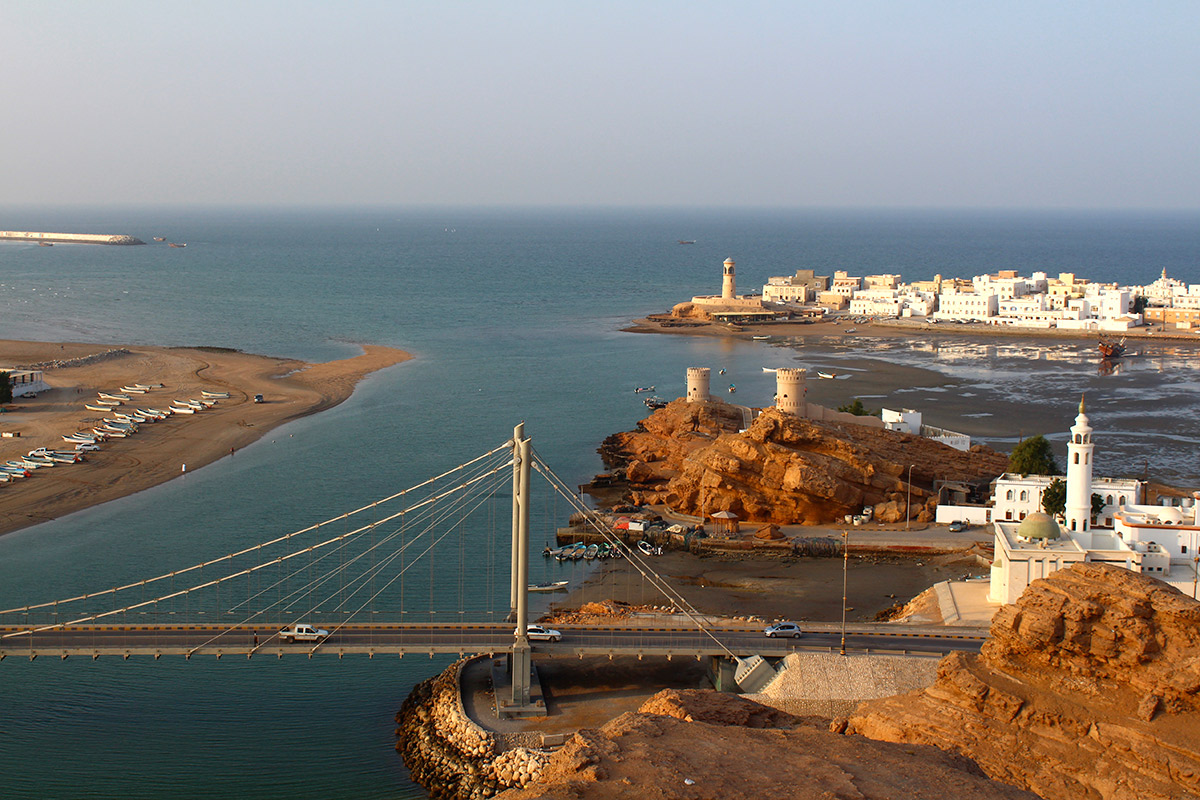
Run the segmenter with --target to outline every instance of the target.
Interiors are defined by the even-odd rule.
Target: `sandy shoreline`
[[[668,314],[658,314],[635,320],[622,331],[627,332],[730,337],[747,339],[762,335],[788,337],[833,336],[849,339],[864,335],[875,337],[882,336],[910,337],[915,334],[965,335],[970,336],[1096,341],[1099,335],[1096,331],[1067,330],[986,325],[981,323],[960,324],[944,322],[933,324],[916,320],[892,320],[862,323],[846,321],[840,324],[831,321],[811,322],[788,321],[738,324],[736,331],[724,323],[672,319]],[[1105,336],[1148,342],[1161,341],[1176,344],[1200,345],[1200,333],[1142,328]]]
[[[59,361],[69,365],[45,368],[45,381],[53,388],[35,398],[16,398],[0,416],[0,432],[20,432],[19,438],[0,438],[0,463],[23,455],[36,447],[71,450],[61,436],[90,428],[105,415],[83,408],[101,392],[117,392],[121,386],[139,383],[164,386],[132,399],[126,406],[162,408],[174,401],[200,397],[201,390],[228,392],[231,396],[205,412],[144,424],[135,436],[110,441],[83,463],[38,469],[31,477],[0,484],[0,535],[152,487],[182,474],[184,463],[191,472],[253,442],[280,424],[333,407],[347,399],[364,376],[410,359],[412,355],[394,348],[363,344],[361,356],[318,364],[214,348],[177,348],[0,340],[0,365],[9,367]],[[70,365],[70,361],[113,351],[121,351],[87,364]],[[253,403],[255,394],[264,394],[265,403]]]

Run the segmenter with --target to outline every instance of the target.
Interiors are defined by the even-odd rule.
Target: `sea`
[[[795,365],[842,370],[852,381],[812,381],[812,399],[834,405],[860,395],[868,405],[919,408],[929,421],[1006,450],[1022,436],[1043,432],[1060,447],[1083,392],[1096,430],[1097,472],[1200,485],[1195,436],[1200,427],[1200,368],[1194,348],[1140,341],[1118,371],[1098,371],[1094,342],[967,337],[950,331],[886,338],[752,341],[622,332],[632,320],[700,294],[719,292],[723,260],[735,258],[739,291],[758,290],[768,277],[811,267],[821,274],[899,273],[907,280],[976,275],[1001,269],[1075,273],[1093,280],[1148,284],[1161,274],[1200,284],[1200,213],[526,208],[52,208],[0,207],[3,229],[127,234],[187,243],[187,248],[0,244],[0,339],[222,347],[315,361],[349,357],[365,342],[411,351],[415,359],[371,376],[340,406],[276,429],[237,454],[151,490],[0,537],[0,608],[53,599],[184,566],[338,514],[411,485],[504,442],[522,421],[542,458],[571,486],[603,469],[595,449],[608,433],[633,428],[646,412],[634,388],[653,385],[663,398],[681,396],[687,366],[722,368],[743,404],[770,405],[774,378],[762,368]],[[6,659],[0,666],[0,775],[8,798],[424,798],[394,751],[394,714],[412,687],[451,663],[442,658],[192,659]],[[454,607],[457,563],[449,563],[441,605]]]

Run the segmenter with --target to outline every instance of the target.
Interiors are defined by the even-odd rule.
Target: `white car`
[[[101,448],[95,444],[81,443],[76,444],[74,449],[81,452],[86,451],[88,452],[93,451],[99,451]]]
[[[289,627],[279,632],[280,638],[285,642],[308,641],[320,641],[329,636],[329,631],[322,629],[318,629],[311,625],[301,623]]]
[[[529,625],[526,632],[528,639],[554,642],[561,641],[562,635],[560,631],[543,627],[539,625]]]
[[[764,631],[765,636],[771,638],[784,637],[799,638],[803,635],[800,626],[794,622],[780,622],[767,627]]]

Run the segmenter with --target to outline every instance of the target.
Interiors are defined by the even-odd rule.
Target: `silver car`
[[[764,636],[771,638],[784,637],[799,638],[803,635],[800,627],[796,622],[778,622],[764,629]]]
[[[543,627],[539,625],[529,625],[527,628],[527,637],[531,640],[537,640],[553,642],[561,641],[562,635],[560,631]]]

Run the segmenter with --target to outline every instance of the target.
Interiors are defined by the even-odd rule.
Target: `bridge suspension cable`
[[[672,587],[652,568],[648,564],[636,548],[626,547],[606,525],[601,524],[593,510],[588,508],[569,488],[565,482],[533,451],[533,466],[547,481],[576,511],[580,512],[588,525],[610,543],[623,549],[628,555],[627,559],[634,568],[669,600],[676,604],[696,627],[732,658],[737,657],[704,623],[699,612],[677,591]]]
[[[325,584],[369,552],[373,553],[392,540],[411,522],[412,514],[428,515],[425,528],[398,551],[365,573],[372,578],[404,551],[413,546],[438,522],[455,511],[456,505],[436,513],[438,500],[463,494],[512,465],[509,442],[423,482],[354,510],[230,554],[144,580],[69,598],[0,611],[0,615],[26,613],[33,610],[53,608],[56,616],[61,606],[115,594],[124,590],[141,589],[156,582],[171,579],[172,592],[106,611],[83,615],[71,620],[3,634],[4,638],[17,635],[75,625],[142,609],[241,577],[320,551],[326,551],[311,565],[340,552],[348,541],[400,519],[401,526],[385,536],[365,551],[326,575],[310,581],[300,589],[289,593],[289,599],[300,593]],[[174,589],[175,577],[250,554],[261,553],[263,549],[282,543],[291,543],[295,537],[319,531],[329,523],[344,520],[427,487],[457,473],[464,473],[457,484],[383,517],[338,535],[267,560],[224,576],[180,589]],[[258,592],[258,597],[298,574],[305,567],[301,566]],[[405,567],[405,571],[433,548],[431,544]],[[476,508],[498,489],[498,485],[471,507]]]

